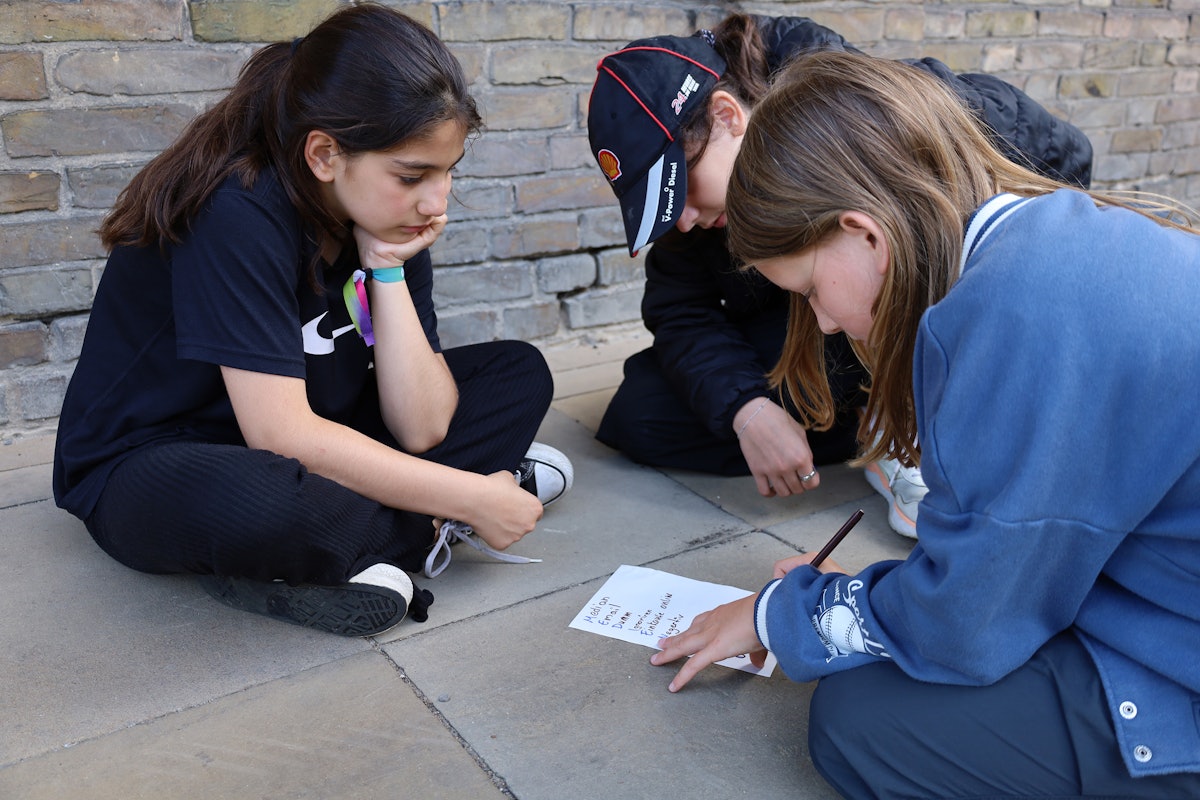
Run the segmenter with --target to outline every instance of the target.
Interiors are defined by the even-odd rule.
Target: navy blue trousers
[[[147,447],[126,459],[113,473],[87,526],[95,541],[111,556],[132,569],[153,573],[195,573],[336,586],[373,563],[388,562],[412,572],[420,570],[435,533],[429,516],[384,506],[305,469],[297,460],[241,446],[191,442],[170,442]],[[481,474],[515,468],[532,442],[552,399],[552,377],[539,350],[523,342],[501,341],[450,349],[444,353],[459,389],[459,403],[445,440],[421,458]],[[365,433],[398,448],[380,422],[364,422]]]
[[[689,407],[683,393],[669,382],[652,347],[628,358],[624,365],[624,379],[609,404],[596,435],[597,440],[628,455],[634,461],[656,467],[677,468],[728,476],[745,476],[751,473],[732,429],[716,436]],[[867,375],[842,337],[827,337],[826,361],[831,365],[830,385],[842,408],[830,431],[806,431],[816,465],[842,462],[857,455],[858,407],[865,404],[865,397],[859,389]],[[759,363],[773,366],[779,361],[785,329],[781,323],[745,327],[744,334],[759,353]],[[793,405],[776,394],[772,398],[798,417]]]
[[[843,797],[903,799],[990,798],[1142,798],[1163,800],[1200,798],[1200,774],[1193,773],[1132,778],[1121,756],[1099,676],[1085,648],[1072,633],[1064,633],[1044,645],[1027,664],[989,687],[971,687],[930,684],[911,679],[892,663],[881,662],[839,673],[820,680],[812,698],[809,728],[809,752],[818,770]]]

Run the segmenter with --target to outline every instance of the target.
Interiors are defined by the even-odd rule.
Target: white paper
[[[734,587],[696,580],[649,568],[621,565],[570,623],[569,627],[657,649],[659,639],[686,631],[696,616],[718,606],[744,597],[753,593]],[[762,669],[754,666],[747,655],[739,655],[715,663],[766,677],[771,675],[777,662],[769,653]]]

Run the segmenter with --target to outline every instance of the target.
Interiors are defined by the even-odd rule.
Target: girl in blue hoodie
[[[814,422],[833,413],[821,357],[821,336],[844,330],[872,376],[867,410],[874,442],[862,459],[891,457],[920,467],[929,491],[920,508],[917,545],[907,560],[877,563],[851,576],[830,560],[813,569],[807,554],[780,562],[762,592],[703,614],[651,659],[658,665],[692,654],[670,686],[677,691],[710,662],[743,652],[761,659],[769,649],[792,680],[820,680],[812,702],[809,746],[815,765],[847,797],[1199,797],[1200,787],[1200,403],[1188,389],[1200,369],[1200,233],[1179,209],[1070,189],[1002,158],[951,92],[917,71],[843,51],[807,55],[788,68],[756,109],[733,170],[726,208],[733,253],[792,296],[792,328],[773,379]]]

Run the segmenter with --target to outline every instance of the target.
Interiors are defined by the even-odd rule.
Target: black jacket
[[[680,391],[694,412],[716,436],[731,439],[733,414],[748,401],[768,394],[765,373],[774,365],[763,361],[744,333],[749,326],[774,325],[781,348],[787,325],[788,294],[755,273],[738,272],[727,249],[723,229],[695,229],[684,235],[673,229],[654,243],[646,258],[646,285],[642,305],[643,322],[654,335],[654,349],[668,381]],[[1058,119],[1018,89],[988,74],[956,74],[936,59],[905,61],[945,81],[981,115],[995,133],[1002,150],[1019,162],[1023,155],[1036,170],[1085,187],[1090,184],[1092,149],[1086,135],[1068,123]],[[816,48],[854,49],[840,35],[808,19],[792,17],[768,18],[758,18],[770,52],[769,65],[774,71],[800,50]]]

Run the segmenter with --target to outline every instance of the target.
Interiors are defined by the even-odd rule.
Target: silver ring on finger
[[[800,481],[803,483],[806,483],[812,479],[817,475],[817,470],[814,468],[812,471],[805,475],[800,477]]]

